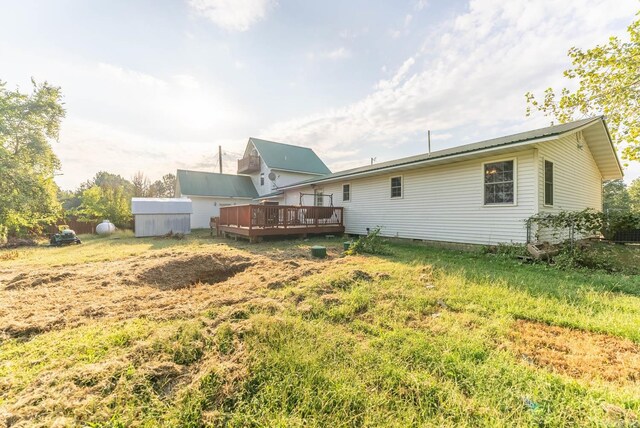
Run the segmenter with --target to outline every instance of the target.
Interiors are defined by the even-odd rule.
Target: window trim
[[[403,175],[394,175],[389,178],[389,198],[392,199],[403,199],[404,197],[404,179]],[[400,178],[400,196],[392,196],[392,182],[394,178]]]
[[[542,159],[543,183],[543,207],[554,207],[555,197],[555,164],[554,162],[543,157]],[[546,177],[546,164],[548,161],[552,167],[552,180],[551,184],[552,188],[551,195],[551,204],[547,204],[547,197],[546,186],[547,182]]]
[[[512,157],[508,158],[494,159],[482,162],[481,167],[481,187],[482,207],[488,208],[495,207],[512,207],[518,205],[518,174],[517,157]],[[513,179],[514,193],[513,202],[501,203],[497,203],[489,204],[485,203],[485,166],[488,164],[503,162],[507,162],[509,161],[513,161]]]
[[[351,202],[352,198],[352,187],[350,182],[348,183],[343,183],[342,186],[342,202]],[[345,200],[344,197],[344,186],[349,186],[349,199]]]
[[[314,196],[313,206],[324,206],[324,190],[323,188],[321,189],[314,189],[314,193],[313,198]],[[323,203],[322,204],[318,204],[318,200],[319,200]]]

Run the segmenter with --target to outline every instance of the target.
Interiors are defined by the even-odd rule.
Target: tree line
[[[0,81],[0,242],[6,240],[7,236],[17,236],[42,232],[45,227],[68,215],[76,216],[79,220],[92,221],[108,219],[118,226],[127,226],[131,219],[130,201],[132,197],[173,197],[175,178],[174,174],[166,174],[159,180],[151,181],[141,172],[136,173],[130,181],[118,175],[103,171],[99,172],[92,178],[83,183],[74,191],[62,191],[53,180],[62,165],[52,149],[52,143],[58,139],[61,122],[66,114],[60,88],[46,83],[38,83],[32,79],[32,90],[27,93],[7,89],[5,82]]]
[[[160,179],[152,182],[145,174],[139,171],[129,181],[121,176],[104,171],[100,171],[92,178],[83,183],[74,191],[59,191],[58,198],[65,214],[75,216],[81,221],[93,221],[107,219],[119,227],[124,228],[130,227],[130,222],[132,218],[131,209],[131,197],[174,197],[175,175],[171,174],[166,174]]]

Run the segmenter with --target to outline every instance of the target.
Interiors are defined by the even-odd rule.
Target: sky
[[[525,92],[570,86],[561,73],[571,65],[566,51],[573,46],[587,48],[606,42],[610,35],[624,36],[640,7],[638,0],[457,0],[349,0],[300,1],[296,0],[0,0],[0,78],[12,89],[30,90],[30,78],[62,87],[66,112],[59,140],[52,145],[63,166],[56,180],[63,189],[73,189],[103,169],[130,178],[139,170],[154,180],[180,169],[218,171],[217,150],[222,145],[224,172],[232,174],[250,136],[313,148],[333,171],[369,164],[372,157],[379,162],[427,152],[427,130],[431,130],[433,151],[549,125],[552,119],[538,114],[526,118]],[[640,176],[640,163],[626,168],[626,182]]]

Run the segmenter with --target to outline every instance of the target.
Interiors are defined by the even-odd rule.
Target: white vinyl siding
[[[602,180],[600,172],[586,142],[578,133],[567,136],[561,139],[540,144],[538,150],[539,209],[543,212],[578,211],[588,208],[602,210]],[[554,177],[553,190],[553,206],[545,206],[545,160],[553,162]]]
[[[249,174],[259,196],[269,194],[275,191],[277,187],[281,187],[293,184],[302,181],[318,177],[318,175],[299,172],[295,172],[283,171],[275,169],[271,170],[261,158],[260,161],[260,170]],[[276,175],[275,184],[269,178],[269,173],[273,171]],[[254,149],[253,144],[252,143],[250,149]],[[250,152],[249,147],[245,152]]]
[[[579,211],[589,208],[602,211],[602,180],[600,172],[586,142],[580,133],[575,133],[557,140],[538,145],[538,200],[540,212],[556,213],[562,211]],[[551,161],[553,165],[553,205],[545,204],[545,161]],[[543,230],[536,232],[534,228],[532,232],[532,239],[537,239],[541,241],[557,242],[569,238],[568,231],[555,233],[550,230]]]
[[[526,242],[525,220],[536,212],[537,206],[534,155],[534,149],[509,153],[508,159],[514,159],[516,164],[516,181],[517,205],[484,206],[484,190],[483,163],[505,159],[505,155],[494,156],[406,170],[402,172],[403,198],[389,198],[391,177],[397,177],[397,173],[380,174],[368,177],[351,179],[351,193],[356,192],[358,197],[344,206],[346,232],[352,234],[365,234],[367,228],[381,227],[382,236],[465,243],[492,244],[503,242]],[[288,190],[285,203],[298,203],[299,192],[312,192],[309,187]],[[325,194],[339,195],[342,191],[342,183],[323,183]]]
[[[230,198],[212,197],[189,196],[192,202],[191,229],[210,228],[210,218],[220,216],[220,206],[236,205],[247,204],[251,203],[251,199]]]

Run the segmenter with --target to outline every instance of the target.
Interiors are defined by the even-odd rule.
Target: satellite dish
[[[276,175],[272,170],[268,175],[269,180],[274,181],[275,181],[276,177]]]

